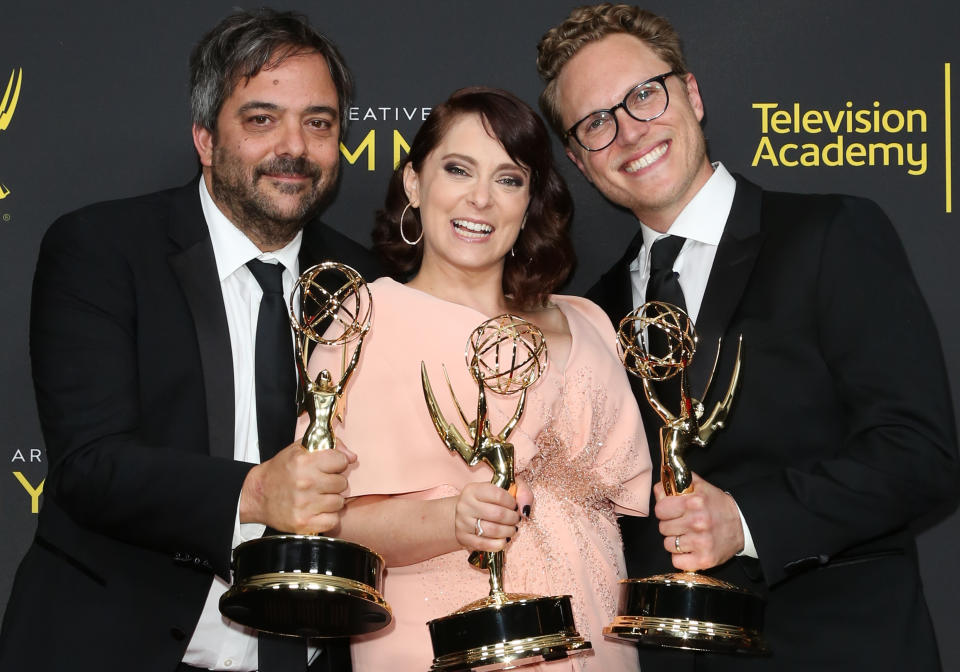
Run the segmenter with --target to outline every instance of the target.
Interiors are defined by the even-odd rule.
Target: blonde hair
[[[598,5],[581,6],[573,10],[561,24],[549,30],[541,39],[538,45],[537,69],[546,86],[539,98],[540,108],[561,139],[565,134],[557,101],[556,80],[564,65],[584,46],[615,33],[629,34],[643,41],[679,75],[684,75],[688,72],[679,35],[667,19],[635,6],[620,4],[603,3]]]

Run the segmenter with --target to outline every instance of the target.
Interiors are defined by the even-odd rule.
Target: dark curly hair
[[[512,160],[530,171],[530,195],[526,223],[514,246],[514,255],[506,255],[502,281],[504,293],[518,309],[530,309],[544,306],[548,296],[562,284],[576,264],[569,232],[569,224],[573,211],[573,202],[567,187],[554,164],[549,135],[544,123],[531,107],[509,92],[485,87],[469,87],[454,92],[445,102],[434,108],[415,136],[408,155],[398,166],[390,180],[383,210],[378,212],[372,237],[374,247],[393,278],[402,281],[408,280],[420,268],[423,252],[422,240],[412,247],[403,241],[400,229],[400,218],[408,201],[403,184],[403,171],[408,164],[419,173],[427,156],[439,145],[453,122],[464,115],[475,114],[481,117],[490,135],[498,140]],[[406,216],[407,231],[419,231],[419,213],[411,209]]]
[[[224,18],[195,45],[190,57],[191,107],[194,124],[211,131],[216,131],[217,117],[224,102],[241,81],[247,82],[262,70],[277,67],[287,58],[306,52],[319,54],[324,57],[338,95],[340,138],[345,137],[347,122],[346,114],[353,92],[353,78],[338,49],[330,40],[310,26],[305,15],[292,12],[280,12],[266,7],[253,11],[239,11]]]

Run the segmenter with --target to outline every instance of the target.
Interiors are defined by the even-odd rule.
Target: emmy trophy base
[[[618,616],[602,633],[608,637],[658,647],[713,652],[763,654],[767,652],[761,636],[764,602],[759,596],[734,585],[696,573],[674,573],[639,579],[620,580]]]
[[[388,625],[393,615],[382,596],[383,558],[363,545],[329,537],[293,535],[274,535],[243,543],[235,549],[233,558],[234,584],[220,599],[220,611],[231,620],[263,632],[302,637],[344,637],[372,632]]]
[[[469,604],[451,615],[428,622],[434,653],[432,672],[443,671],[492,670],[509,669],[546,660],[557,660],[592,648],[591,643],[584,640],[576,630],[569,595],[545,597],[500,593]]]

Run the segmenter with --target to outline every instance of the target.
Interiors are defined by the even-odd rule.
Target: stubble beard
[[[645,218],[639,213],[650,214],[676,211],[674,215],[678,214],[694,194],[690,193],[692,186],[697,179],[703,164],[709,160],[707,152],[706,139],[702,131],[698,128],[689,138],[686,156],[682,157],[686,170],[679,179],[662,192],[645,197],[638,197],[632,194],[622,206],[628,208],[643,222]]]
[[[288,243],[323,207],[336,181],[336,166],[325,174],[318,165],[304,157],[278,157],[260,164],[250,169],[224,148],[215,148],[211,176],[213,195],[218,204],[225,209],[233,224],[262,249],[279,249]],[[270,187],[283,194],[290,195],[301,194],[295,206],[289,210],[281,208],[264,188],[263,181],[273,174],[307,176],[309,180],[308,184],[278,183]]]

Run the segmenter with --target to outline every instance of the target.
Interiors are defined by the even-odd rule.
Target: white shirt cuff
[[[747,523],[738,505],[737,504],[738,513],[740,517],[744,541],[744,547],[740,552],[735,555],[739,556],[745,556],[758,559],[758,554],[756,549]]]
[[[266,525],[259,523],[240,523],[239,518],[239,513],[240,503],[238,499],[233,535],[232,548],[236,548],[241,543],[262,537],[266,529]]]

